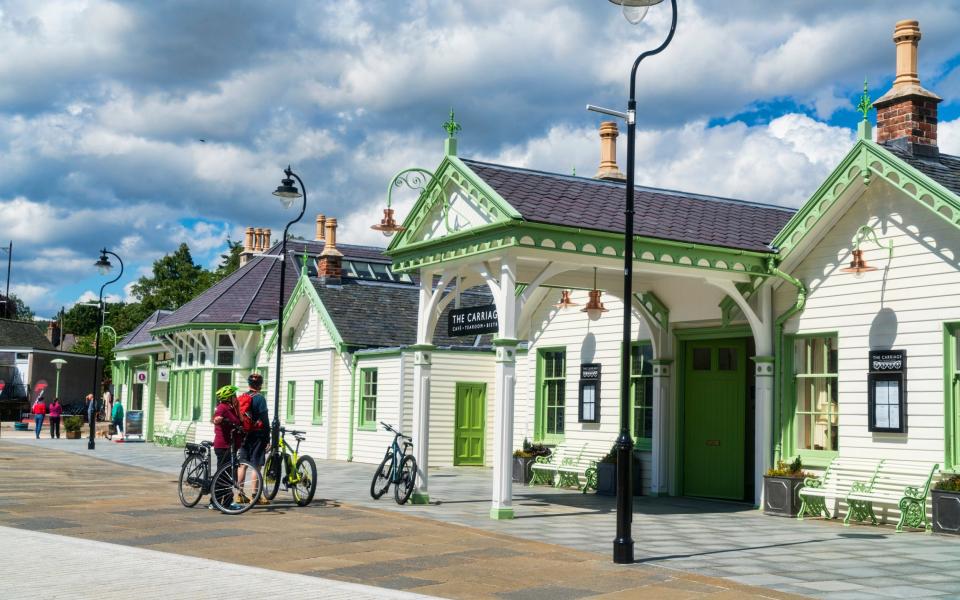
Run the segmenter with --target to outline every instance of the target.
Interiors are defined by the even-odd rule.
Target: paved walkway
[[[809,596],[848,599],[887,597],[960,597],[957,579],[960,568],[960,538],[915,532],[896,534],[891,527],[853,526],[846,528],[836,521],[796,520],[767,516],[742,505],[681,498],[637,498],[633,527],[638,562]],[[492,474],[487,469],[455,468],[431,470],[429,506],[398,506],[387,497],[373,502],[367,490],[374,466],[336,461],[317,461],[321,479],[318,497],[359,506],[395,511],[609,556],[615,525],[614,499],[539,486],[514,486],[517,518],[512,521],[494,521],[488,518]],[[94,451],[98,458],[139,466],[165,473],[178,473],[182,451],[145,444],[103,444]],[[22,442],[90,454],[84,443],[64,446],[63,441],[23,438]]]
[[[314,600],[317,596],[332,600],[431,600],[429,596],[222,562],[207,559],[20,529],[0,527],[0,537],[3,541],[3,568],[0,572],[0,593],[5,600],[65,598],[99,600],[106,598],[197,599],[250,598],[250,589],[269,591],[279,597],[294,600]],[[114,576],[90,578],[92,569],[101,574],[108,570]],[[37,567],[40,563],[47,565],[38,575]]]
[[[269,507],[257,507],[241,517],[229,517],[201,507],[185,510],[176,499],[176,478],[173,471],[183,452],[143,445],[98,443],[95,452],[86,451],[85,441],[19,439],[15,444],[6,434],[0,444],[0,525],[246,565],[316,577],[313,591],[322,593],[324,580],[331,579],[451,598],[528,599],[623,598],[792,598],[792,595],[651,565],[613,566],[608,556],[416,516],[404,510],[385,510],[386,502],[374,508],[344,502],[324,488],[310,507],[297,508],[285,493]],[[364,470],[356,469],[346,489],[367,485]],[[127,459],[155,464],[153,471],[126,465]],[[116,594],[123,579],[118,577],[117,586],[110,585],[102,592]],[[9,549],[0,537],[0,549]]]

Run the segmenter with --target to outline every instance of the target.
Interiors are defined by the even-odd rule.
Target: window
[[[201,351],[199,354],[199,364],[203,366],[206,362],[206,355],[205,351]]]
[[[579,409],[578,414],[580,422],[595,423],[600,422],[600,399],[601,363],[586,363],[580,365],[579,402]]]
[[[217,366],[232,366],[234,363],[234,350],[217,350]]]
[[[538,358],[538,422],[537,433],[540,440],[549,441],[562,441],[565,429],[565,381],[566,375],[565,352],[563,348],[553,350],[540,350]]]
[[[837,358],[836,339],[831,337],[806,337],[796,339],[794,343],[794,368],[796,403],[796,446],[799,451],[807,450],[836,452],[838,448],[838,423]]]
[[[213,376],[214,378],[214,383],[211,404],[211,418],[218,404],[218,401],[216,393],[222,387],[233,384],[233,371],[215,371]]]
[[[296,389],[296,381],[288,381],[287,385],[286,408],[286,423],[295,423],[295,411]]]
[[[693,348],[693,370],[702,370],[707,371],[711,370],[711,348]]]
[[[653,354],[652,345],[645,342],[634,344],[632,349],[631,366],[631,373],[632,423],[631,430],[638,448],[643,449],[651,449],[653,422],[653,370],[652,366]]]
[[[359,425],[360,429],[376,429],[377,391],[378,380],[377,369],[361,369],[360,403],[359,410],[360,410]]]
[[[233,345],[231,337],[229,334],[218,334],[218,347],[225,348],[233,348]]]
[[[317,425],[322,425],[323,419],[323,380],[314,380],[313,403],[312,424]]]

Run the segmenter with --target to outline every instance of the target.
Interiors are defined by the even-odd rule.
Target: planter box
[[[615,496],[617,487],[617,471],[615,463],[599,463],[597,477],[597,495]],[[642,496],[642,482],[641,477],[640,462],[635,458],[632,463],[633,496]]]
[[[764,513],[766,514],[789,517],[794,517],[798,514],[801,503],[799,496],[799,491],[803,486],[803,478],[785,477],[776,477],[764,476]]]
[[[73,432],[69,431],[68,430],[65,434],[66,439],[80,439],[81,435],[80,431]]]
[[[941,533],[960,535],[960,492],[947,491],[934,489],[932,492],[932,524],[934,532]]]
[[[513,482],[516,483],[529,484],[532,474],[531,468],[535,461],[535,457],[527,458],[513,457],[512,478]]]

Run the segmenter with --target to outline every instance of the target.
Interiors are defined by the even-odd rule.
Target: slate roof
[[[317,279],[311,278],[314,288],[346,345],[362,347],[395,347],[415,344],[419,295],[419,286],[355,280],[345,280],[342,286],[326,286]],[[440,315],[432,343],[437,346],[472,346],[476,336],[450,338],[446,334],[447,315],[452,304]],[[461,306],[473,306],[492,303],[492,298],[488,293],[476,291],[465,291],[461,297]],[[488,336],[483,336],[489,344]]]
[[[156,310],[141,323],[124,337],[115,347],[116,350],[153,343],[157,341],[148,332],[153,328],[162,322],[162,320],[173,312],[168,310]]]
[[[634,235],[646,237],[763,252],[771,251],[769,244],[794,213],[795,209],[725,198],[636,186]],[[517,168],[466,159],[461,160],[487,183],[527,221],[619,233],[623,233],[625,183],[604,181]]]
[[[15,348],[28,348],[46,350],[54,350],[53,346],[34,322],[5,319],[0,319],[0,347]]]
[[[281,246],[278,242],[263,255],[256,255],[245,265],[182,306],[164,319],[158,326],[163,327],[191,324],[216,323],[230,323],[255,324],[261,321],[276,319],[279,290],[280,261],[269,257],[279,255]],[[288,260],[282,262],[286,267],[284,297],[289,299],[300,275],[301,262],[299,258],[305,252],[311,256],[316,256],[324,249],[324,243],[310,240],[288,240],[287,245]],[[337,248],[344,256],[345,260],[355,259],[370,262],[391,263],[390,259],[382,254],[383,249],[375,247],[337,244]]]
[[[940,184],[956,195],[960,197],[960,157],[944,154],[934,157],[914,154],[910,149],[902,145],[894,143],[882,143],[883,147],[899,158]]]

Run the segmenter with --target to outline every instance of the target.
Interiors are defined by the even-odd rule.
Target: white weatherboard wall
[[[359,354],[356,370],[356,386],[354,400],[353,460],[357,462],[377,464],[382,461],[386,450],[393,440],[393,434],[387,431],[380,425],[381,420],[397,428],[400,405],[402,399],[400,382],[401,376],[401,363],[399,354],[394,354],[383,357],[365,357]],[[360,401],[362,382],[362,372],[367,369],[377,369],[377,389],[375,430],[360,429],[359,424]]]
[[[893,187],[876,178],[861,197],[830,229],[807,257],[791,273],[806,284],[810,292],[804,311],[787,322],[786,333],[836,332],[838,341],[839,455],[844,456],[926,461],[944,463],[943,323],[960,319],[960,232],[923,206],[897,192]],[[907,349],[907,432],[903,434],[875,433],[868,432],[867,368],[869,349]],[[862,244],[866,261],[879,270],[864,274],[861,280],[839,270],[849,264],[853,236],[864,223],[873,226],[882,244],[894,243],[893,258],[869,241]],[[795,299],[795,289],[782,284],[775,294],[775,312],[780,315]],[[783,385],[793,385],[788,378]]]
[[[562,310],[553,307],[561,295],[558,291],[546,299],[533,317],[530,346],[526,361],[518,364],[518,369],[523,368],[523,376],[518,375],[518,384],[523,383],[523,393],[517,396],[517,414],[524,416],[524,423],[516,422],[514,446],[520,448],[525,436],[533,442],[535,409],[537,352],[549,348],[564,348],[566,352],[565,429],[564,444],[578,451],[586,442],[592,450],[609,451],[619,434],[620,358],[623,303],[605,293],[602,300],[608,311],[595,321],[579,310],[587,303],[587,292],[576,291],[570,297],[581,306]],[[580,423],[578,419],[578,399],[580,364],[594,362],[601,364],[600,423]],[[641,476],[645,493],[650,489],[650,452],[641,452]],[[634,340],[647,340],[651,338],[649,330],[634,311]]]

